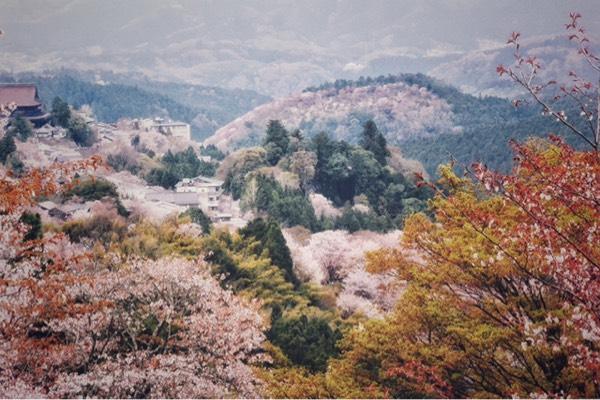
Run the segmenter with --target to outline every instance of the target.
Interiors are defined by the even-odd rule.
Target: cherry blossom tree
[[[167,257],[156,261],[133,259],[104,264],[94,261],[81,245],[73,244],[62,234],[46,233],[41,239],[25,240],[29,227],[20,217],[42,195],[49,195],[68,189],[74,173],[87,174],[101,163],[99,158],[87,161],[67,164],[56,164],[47,169],[30,169],[25,177],[15,178],[4,172],[0,181],[0,397],[255,397],[259,396],[260,382],[254,378],[251,364],[262,360],[263,320],[258,311],[258,304],[243,301],[229,291],[222,289],[205,264]]]
[[[522,54],[520,40],[521,36],[520,32],[513,32],[507,42],[514,46],[515,63],[511,66],[498,65],[496,71],[501,76],[507,76],[524,89],[530,96],[542,109],[543,114],[554,118],[570,132],[581,139],[595,150],[600,152],[600,58],[592,51],[589,38],[584,27],[580,25],[579,21],[582,17],[579,13],[571,12],[566,27],[570,40],[578,45],[578,52],[585,60],[587,64],[598,76],[598,80],[595,84],[579,76],[577,72],[571,70],[567,79],[568,83],[560,83],[556,80],[542,81],[539,76],[543,66],[538,57]],[[565,100],[576,106],[579,116],[569,116],[564,109]],[[516,107],[527,101],[526,99],[517,99],[512,102]]]
[[[390,273],[370,273],[365,270],[366,253],[377,249],[398,246],[400,235],[398,231],[385,234],[370,232],[358,232],[351,234],[345,231],[326,231],[313,234],[304,241],[298,240],[289,231],[283,231],[294,262],[294,267],[299,276],[319,285],[340,285],[341,291],[337,300],[337,305],[346,316],[358,312],[370,317],[378,317],[391,310],[402,292],[403,284],[396,281]]]

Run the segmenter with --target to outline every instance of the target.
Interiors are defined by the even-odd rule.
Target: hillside
[[[316,88],[312,86],[301,93],[278,99],[258,107],[250,112],[219,129],[213,136],[206,140],[206,144],[214,144],[221,148],[233,148],[258,143],[269,120],[274,119],[281,120],[287,127],[300,129],[309,136],[325,130],[336,138],[354,142],[362,129],[362,124],[369,119],[373,119],[391,143],[399,143],[411,136],[421,138],[444,133],[459,132],[461,128],[454,123],[455,117],[447,101],[434,94],[422,86],[414,85],[408,81],[408,76],[401,76],[353,81],[337,81],[333,84],[326,84]]]
[[[134,118],[160,116],[191,123],[193,138],[200,140],[210,135],[219,127],[271,98],[248,90],[233,90],[196,85],[166,82],[157,82],[129,75],[107,74],[98,74],[64,70],[56,73],[33,74],[27,73],[13,75],[7,74],[0,75],[0,82],[32,82],[37,85],[41,99],[48,106],[57,95],[76,107],[90,105],[99,121],[105,122],[114,122],[120,118]]]
[[[441,64],[429,70],[429,75],[455,86],[466,93],[477,95],[490,95],[510,98],[516,96],[520,93],[520,89],[506,80],[498,79],[495,68],[498,64],[511,65],[514,61],[514,49],[506,44],[489,49],[469,52],[456,59]],[[570,71],[575,71],[579,75],[588,79],[595,80],[594,74],[589,71],[586,61],[581,57],[577,55],[577,48],[574,43],[569,42],[566,34],[529,38],[523,41],[522,51],[532,56],[536,56],[541,64],[540,80],[560,80],[568,78]]]
[[[532,107],[514,108],[509,100],[495,97],[475,97],[422,74],[402,74],[402,75],[373,78],[362,78],[356,81],[340,80],[307,89],[303,92],[262,105],[221,128],[212,136],[206,140],[204,144],[213,144],[223,149],[233,149],[256,144],[261,141],[268,121],[272,119],[281,120],[288,129],[300,128],[309,138],[322,130],[337,139],[342,139],[355,144],[362,125],[368,119],[374,120],[390,144],[399,146],[407,157],[421,161],[429,173],[435,174],[438,165],[447,162],[452,158],[467,165],[475,161],[482,161],[495,168],[507,170],[513,165],[508,143],[510,139],[522,140],[532,136],[543,136],[549,131],[561,133],[560,127],[540,115],[537,109]]]

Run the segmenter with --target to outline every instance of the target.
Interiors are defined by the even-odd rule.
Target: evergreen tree
[[[336,343],[342,336],[338,330],[332,330],[327,321],[323,318],[313,317],[309,318],[305,315],[301,315],[300,317],[292,318],[283,317],[276,319],[267,335],[270,340],[281,348],[286,355],[293,363],[307,367],[311,372],[321,371],[325,371],[327,365],[327,361],[330,357],[335,356],[339,353]]]
[[[153,168],[144,178],[148,184],[157,186],[161,186],[166,189],[172,189],[177,183],[180,179],[174,173],[167,169],[159,168]]]
[[[285,271],[286,279],[296,285],[300,284],[293,271],[293,262],[289,248],[288,248],[278,223],[275,220],[269,221],[264,246],[268,249],[270,258],[273,264],[281,268]]]
[[[206,156],[210,156],[212,159],[217,160],[223,160],[225,158],[225,154],[214,145],[210,144],[206,146],[201,146],[200,150],[200,154]]]
[[[7,160],[10,154],[16,151],[16,145],[12,134],[7,133],[0,141],[0,161],[4,164]]]
[[[21,117],[17,117],[11,124],[9,131],[14,135],[16,135],[21,141],[25,141],[33,135],[33,130],[30,122],[25,119]]]
[[[71,119],[71,112],[68,104],[63,100],[59,97],[55,97],[52,103],[52,109],[51,113],[53,125],[57,126],[61,126],[67,128]]]
[[[201,226],[204,234],[210,233],[212,229],[212,222],[208,216],[199,208],[195,207],[192,207],[186,211],[185,214],[190,216],[192,222],[197,224]]]
[[[271,165],[275,165],[287,152],[290,140],[288,132],[278,120],[271,120],[268,125],[265,139],[263,144],[267,152],[267,160]]]
[[[246,239],[251,237],[260,242],[261,246],[257,249],[259,253],[267,249],[272,264],[283,270],[286,280],[294,284],[294,286],[298,286],[299,282],[293,271],[293,262],[289,248],[288,248],[278,223],[274,219],[267,222],[261,218],[257,218],[249,223],[244,228],[240,230],[240,234]]]
[[[382,166],[386,166],[386,157],[390,156],[390,152],[387,148],[387,143],[385,138],[378,128],[373,120],[368,120],[363,126],[363,131],[361,135],[360,145],[366,150],[371,152]]]
[[[68,123],[68,133],[70,138],[78,145],[82,147],[90,147],[96,140],[96,135],[94,131],[89,127],[83,119],[79,118],[71,118]]]
[[[27,212],[21,215],[20,221],[30,226],[30,228],[23,238],[23,241],[42,239],[43,235],[41,217],[39,213],[29,213]]]
[[[305,150],[306,146],[305,140],[303,135],[299,129],[295,129],[290,135],[290,141],[288,147],[288,154],[292,154],[296,152],[301,150]]]
[[[139,146],[140,142],[140,136],[138,135],[136,135],[132,138],[131,143],[132,147],[137,148]]]
[[[23,174],[25,170],[25,166],[24,164],[17,155],[16,153],[11,153],[8,157],[5,165],[14,173],[18,176],[22,175]]]

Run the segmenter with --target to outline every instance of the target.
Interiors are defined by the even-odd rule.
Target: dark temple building
[[[11,115],[11,118],[21,117],[27,119],[36,127],[40,127],[49,121],[50,115],[45,112],[42,104],[39,99],[36,86],[33,84],[23,84],[19,83],[15,84],[0,84],[0,104],[9,104],[14,103],[16,108]]]

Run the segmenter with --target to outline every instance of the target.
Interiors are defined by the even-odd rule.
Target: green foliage
[[[19,116],[15,120],[11,122],[10,126],[9,131],[12,135],[16,136],[23,142],[33,135],[33,129],[31,123],[27,120]]]
[[[200,175],[205,176],[214,176],[217,164],[205,162],[199,159],[194,150],[190,145],[186,150],[173,154],[170,150],[161,158],[162,167],[153,169],[143,178],[151,185],[156,185],[169,189],[174,187],[176,183],[185,178],[193,178]]]
[[[52,121],[53,125],[57,126],[61,126],[67,128],[69,127],[69,123],[71,119],[71,112],[68,103],[63,100],[59,97],[55,97],[52,103],[52,108],[51,113]]]
[[[490,96],[478,97],[466,94],[455,88],[422,74],[407,74],[373,77],[362,77],[357,80],[340,80],[305,89],[312,92],[325,89],[334,89],[338,90],[349,87],[362,87],[372,85],[381,85],[401,82],[406,84],[422,87],[448,102],[454,115],[453,125],[461,128],[461,132],[441,132],[426,140],[421,137],[409,137],[394,143],[401,147],[405,156],[420,161],[431,176],[436,175],[438,166],[453,160],[460,164],[469,165],[475,161],[482,161],[491,168],[507,172],[513,167],[512,154],[508,143],[512,139],[519,141],[524,141],[531,137],[541,137],[547,132],[553,132],[565,138],[567,142],[576,147],[582,142],[570,136],[567,128],[555,124],[553,119],[540,114],[542,110],[535,105],[526,105],[515,108],[509,100]],[[557,104],[557,109],[563,110],[569,115],[578,115],[580,111],[567,101]],[[574,118],[571,122],[577,125],[585,123],[583,119]],[[352,143],[359,138],[350,137]]]
[[[207,261],[214,265],[214,273],[223,275],[221,281],[223,285],[246,297],[260,299],[265,310],[271,314],[272,326],[268,333],[269,340],[281,347],[282,354],[295,364],[305,366],[313,371],[324,370],[329,358],[338,354],[336,343],[341,337],[336,314],[326,306],[320,295],[311,287],[296,281],[292,268],[292,263],[287,246],[277,223],[272,220],[266,221],[258,219],[251,222],[235,236],[223,231],[215,231],[209,236],[204,238],[202,247]],[[338,327],[334,330],[331,326]]]
[[[161,161],[165,167],[175,174],[180,180],[184,178],[193,178],[200,175],[205,176],[214,176],[217,164],[205,162],[199,159],[194,150],[191,146],[181,152],[173,154],[170,150],[164,155]]]
[[[69,238],[73,242],[81,242],[85,239],[89,240],[93,243],[101,243],[106,246],[114,242],[119,242],[126,236],[127,230],[127,225],[123,219],[118,216],[112,213],[106,213],[96,214],[87,219],[75,221],[69,221],[62,226],[62,230]]]
[[[26,212],[22,214],[20,220],[21,222],[30,226],[29,230],[27,232],[23,237],[23,241],[36,240],[41,239],[43,236],[42,224],[41,217],[39,213],[32,213]]]
[[[347,206],[344,210],[341,216],[337,217],[334,221],[333,229],[339,229],[346,230],[352,233],[361,230],[367,230],[380,232],[384,232],[394,228],[394,223],[390,218],[384,215],[378,215],[373,212],[366,213],[358,211]]]
[[[124,207],[120,201],[116,186],[112,183],[104,179],[94,177],[78,181],[71,189],[64,192],[64,198],[68,199],[74,196],[78,196],[85,201],[89,201],[100,200],[106,197],[114,199],[119,215],[127,217],[129,213]]]
[[[266,135],[263,144],[267,152],[267,160],[272,165],[276,165],[279,160],[287,153],[290,140],[288,133],[279,120],[270,120],[267,127]]]
[[[317,229],[317,219],[313,208],[309,200],[301,191],[284,188],[273,178],[260,174],[255,178],[257,188],[255,198],[255,207],[257,211],[267,214],[283,225],[289,227],[299,225],[303,226],[314,231]]]
[[[66,199],[77,196],[86,201],[99,200],[105,197],[119,198],[116,186],[112,183],[104,179],[93,177],[95,178],[84,179],[79,181],[70,189],[66,191],[64,195]]]
[[[267,336],[273,343],[279,346],[290,360],[295,364],[304,366],[313,372],[322,371],[326,371],[328,358],[337,356],[339,352],[336,343],[342,336],[339,330],[332,330],[327,320],[323,318],[313,317],[308,318],[305,314],[298,317],[281,317],[276,319],[272,324]]]
[[[386,157],[390,157],[390,153],[387,148],[387,143],[385,138],[381,132],[379,132],[378,128],[373,120],[368,120],[364,125],[360,140],[360,145],[366,150],[372,153],[375,158],[382,166],[386,166]]]
[[[175,256],[193,259],[198,257],[202,254],[200,237],[190,235],[180,229],[180,224],[177,218],[169,217],[158,224],[147,221],[141,221],[132,226],[128,229],[127,234],[118,244],[121,253],[125,256],[147,257],[155,260],[165,256]]]
[[[298,151],[305,150],[307,147],[307,141],[302,133],[299,129],[295,129],[290,135],[290,141],[288,145],[288,153],[290,154],[294,153]]]
[[[177,153],[173,153],[169,150],[161,159],[163,167],[152,169],[144,178],[149,184],[161,186],[168,189],[174,187],[176,183],[185,178],[193,178],[199,176],[214,176],[217,164],[201,161],[194,150],[190,145],[186,150]]]
[[[202,240],[202,248],[206,260],[213,265],[213,273],[222,276],[221,281],[223,285],[245,295],[250,298],[260,298],[264,307],[270,309],[274,307],[278,307],[286,309],[301,306],[306,308],[313,300],[303,287],[296,291],[293,284],[286,279],[282,268],[274,265],[268,256],[268,251],[264,251],[262,244],[252,236],[245,238],[238,235],[232,235],[225,231],[216,230]]]
[[[60,97],[77,108],[87,104],[91,106],[98,121],[113,123],[122,118],[140,118],[162,116],[192,124],[192,135],[198,139],[208,137],[219,127],[261,104],[271,99],[250,90],[233,89],[233,90],[180,83],[151,81],[145,78],[137,79],[130,75],[103,73],[104,79],[110,83],[100,85],[95,83],[97,74],[71,70],[64,70],[51,76],[27,73],[13,74],[1,74],[0,82],[27,82],[36,84],[41,98],[47,107],[51,108],[52,99]],[[203,122],[194,123],[196,117]]]
[[[169,170],[164,168],[153,168],[143,177],[149,185],[160,186],[166,189],[172,189],[179,181],[179,177]]]
[[[183,214],[189,216],[192,222],[197,224],[201,226],[203,233],[207,234],[211,232],[212,228],[212,222],[208,216],[200,209],[196,207],[191,207]]]
[[[78,145],[82,147],[88,147],[92,146],[97,139],[96,134],[87,124],[82,118],[78,117],[71,117],[68,123],[68,136]]]
[[[266,222],[262,218],[258,218],[246,224],[248,225],[240,230],[241,236],[245,239],[253,238],[259,242],[260,246],[256,247],[256,255],[261,254],[264,250],[268,251],[268,255],[272,263],[283,270],[286,280],[294,284],[294,286],[298,286],[299,282],[293,271],[293,262],[289,248],[287,246],[285,239],[277,222],[272,219]]]
[[[224,160],[223,164],[228,163],[232,164],[227,172],[224,184],[225,191],[229,192],[235,200],[240,199],[243,194],[249,172],[251,172],[267,164],[266,153],[264,149],[257,147],[258,148],[243,149],[229,156]]]
[[[226,189],[237,199],[244,195],[243,206],[254,210],[260,215],[268,215],[286,227],[300,225],[313,231],[335,227],[352,231],[364,229],[380,231],[401,227],[405,217],[413,211],[424,211],[427,199],[431,197],[431,191],[425,187],[421,188],[390,167],[386,166],[386,158],[389,154],[384,137],[372,122],[366,124],[362,146],[355,146],[342,141],[331,140],[324,132],[316,135],[310,144],[305,143],[300,131],[293,132],[291,142],[279,121],[271,121],[267,135],[266,148],[267,159],[274,154],[272,149],[279,149],[277,154],[283,155],[283,147],[274,144],[277,138],[285,137],[288,153],[275,168],[297,175],[301,190],[284,187],[266,171],[258,169],[264,165],[264,160],[241,153],[229,170],[225,182]],[[317,220],[314,210],[306,194],[310,188],[324,195],[339,207],[352,204],[356,196],[364,195],[368,200],[369,212],[359,212],[349,208],[338,218]],[[226,159],[223,163],[232,163]]]
[[[22,160],[18,157],[16,153],[12,152],[14,153],[9,154],[6,164],[7,168],[13,172],[16,176],[20,176],[26,172],[25,169],[25,165]]]
[[[202,146],[200,149],[200,154],[204,156],[209,156],[213,159],[218,160],[222,160],[225,158],[225,154],[214,145],[210,144],[206,146]]]
[[[366,229],[380,231],[402,226],[402,222],[408,213],[425,210],[425,201],[433,195],[428,187],[418,187],[401,174],[385,166],[385,157],[389,154],[388,149],[379,145],[385,145],[385,140],[373,124],[366,124],[365,128],[366,134],[362,147],[350,145],[342,141],[331,140],[326,134],[322,133],[313,138],[312,147],[317,156],[317,160],[314,184],[317,190],[333,201],[337,205],[351,204],[356,196],[366,195],[372,212],[367,213],[346,209],[343,215],[334,221],[334,226],[351,231]],[[377,152],[382,160],[378,160],[373,151]]]
[[[7,132],[0,140],[0,162],[5,164],[11,154],[17,150],[13,135]]]

